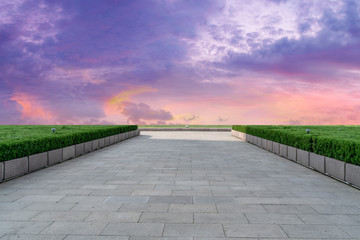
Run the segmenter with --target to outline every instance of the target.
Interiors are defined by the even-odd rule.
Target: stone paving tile
[[[92,212],[85,220],[85,221],[98,222],[129,222],[127,223],[134,222],[138,222],[139,219],[141,215],[141,213],[133,212]]]
[[[287,236],[283,230],[277,225],[271,224],[223,224],[225,232],[226,237],[275,237],[286,238]]]
[[[24,221],[28,220],[32,218],[40,213],[40,211],[0,211],[0,221]]]
[[[73,235],[69,235],[63,240],[128,240],[129,238],[129,236],[85,236]]]
[[[228,213],[267,213],[266,209],[261,205],[249,204],[218,204],[216,205],[219,213],[221,212]]]
[[[360,228],[357,224],[357,226],[346,225],[348,226],[339,226],[339,228],[348,234],[352,237],[355,238],[360,239]]]
[[[244,224],[249,222],[244,214],[234,213],[194,213],[194,223],[240,223]]]
[[[214,204],[170,204],[169,211],[170,212],[217,212],[216,205]]]
[[[302,224],[304,225],[281,225],[281,227],[286,233],[290,238],[319,238],[332,239],[330,238],[336,239],[347,238],[351,237],[351,236],[343,231],[338,227],[334,225],[308,225]]]
[[[66,221],[68,222],[54,222],[40,233],[43,234],[63,234],[82,235],[99,235],[105,227],[107,223],[105,222],[72,222]]]
[[[274,204],[270,205],[266,204],[261,205],[270,213],[286,214],[295,213],[317,213],[313,208],[308,205],[298,205],[290,204],[292,205],[278,204]]]
[[[249,144],[232,137],[229,133],[201,132],[145,132],[140,136],[80,157],[4,183],[0,183],[0,239],[84,239],[97,240],[128,239],[171,240],[268,239],[299,239],[303,238],[312,239],[355,239],[359,237],[360,203],[360,192],[355,189]]]
[[[32,203],[28,205],[24,208],[24,206],[22,210],[25,211],[37,211],[35,210],[44,211],[52,211],[50,210],[57,211],[65,211],[69,210],[75,206],[77,204],[75,203],[51,203],[45,202],[43,203]]]
[[[164,224],[162,223],[109,223],[106,227],[102,232],[101,235],[121,235],[142,236],[149,237],[154,236],[162,236],[162,235],[164,228]]]
[[[131,236],[129,240],[193,240],[193,237],[149,237],[135,236]]]
[[[165,203],[163,203],[157,204],[159,203],[151,204],[138,204],[130,203],[126,203],[122,205],[122,206],[119,210],[119,211],[124,212],[167,212],[169,208],[169,204]]]
[[[148,202],[150,197],[148,196],[110,196],[103,202],[108,203],[146,203]]]
[[[78,221],[82,221],[87,217],[89,216],[91,212],[86,212],[80,211],[82,212],[70,211],[43,211],[31,219],[31,221],[69,221],[73,222]]]
[[[7,234],[20,235],[25,234],[23,235],[30,234],[39,234],[40,232],[51,224],[51,222],[39,222],[19,221],[0,221],[0,236]]]
[[[360,222],[356,221],[356,219],[350,215],[339,215],[331,214],[333,215],[325,214],[297,214],[298,217],[306,224],[318,224],[339,225],[359,225],[359,229],[360,227]]]
[[[151,196],[148,202],[151,203],[176,203],[181,204],[181,203],[185,204],[189,204],[193,203],[193,197],[191,196]]]
[[[247,213],[245,214],[250,224],[302,224],[304,223],[299,217],[294,214],[271,214],[273,213],[261,214]]]
[[[99,202],[101,203],[85,202],[79,202],[81,203],[76,203],[72,209],[71,207],[71,211],[88,211],[92,212],[97,211],[109,212],[114,212],[120,209],[120,207],[124,204],[120,203],[105,203]]]
[[[165,224],[164,236],[188,236],[209,237],[223,237],[224,235],[223,229],[221,225],[222,224]]]
[[[177,213],[172,213],[166,212],[168,213],[143,213],[140,218],[139,222],[145,222],[152,223],[150,222],[157,223],[193,223],[194,219],[193,213],[183,213],[175,212]]]
[[[66,236],[67,235],[41,235],[43,236],[35,235],[6,235],[2,237],[1,236],[0,240],[64,240]]]

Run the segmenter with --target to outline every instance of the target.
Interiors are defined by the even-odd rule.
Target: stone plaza
[[[273,239],[360,239],[360,191],[352,187],[233,137],[229,132],[198,132],[146,131],[139,136],[79,157],[0,184],[0,240],[20,239],[67,240],[168,240]]]

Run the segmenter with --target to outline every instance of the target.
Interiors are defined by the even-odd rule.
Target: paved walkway
[[[232,137],[228,132],[145,132],[140,136],[61,164],[48,168],[0,185],[0,239],[89,240],[138,240],[142,239],[157,240],[175,240],[264,239],[318,239],[360,239],[360,191]]]

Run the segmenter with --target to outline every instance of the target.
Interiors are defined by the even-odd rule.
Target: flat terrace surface
[[[247,143],[241,141],[231,136],[229,132],[143,132],[140,136],[46,169],[25,176],[0,185],[0,239],[88,240],[133,240],[138,239],[161,240],[277,239],[360,239],[360,191]]]

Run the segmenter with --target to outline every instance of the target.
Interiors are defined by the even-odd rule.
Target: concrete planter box
[[[262,139],[261,137],[261,148],[266,149],[267,144],[267,140],[266,139]]]
[[[351,184],[356,186],[360,187],[360,166],[355,165],[347,163],[346,164],[346,181]]]
[[[262,139],[259,137],[257,137],[257,142],[255,143],[257,147],[258,146],[260,149],[262,146]]]
[[[279,144],[279,149],[280,153],[279,155],[283,157],[288,158],[288,146],[283,144]],[[295,158],[296,156],[296,149],[295,151]],[[293,160],[293,161],[297,161],[295,160],[297,159]]]
[[[92,143],[92,151],[99,149],[99,140],[97,139],[95,140],[93,140]]]
[[[249,134],[247,138],[249,143],[253,144],[253,142],[254,136],[250,135]]]
[[[57,149],[55,150],[49,151],[48,154],[48,166],[51,166],[59,163],[62,162],[63,158],[63,149]]]
[[[76,144],[75,147],[75,156],[77,157],[84,154],[84,148],[85,144],[83,143],[79,143],[81,144]]]
[[[297,149],[297,162],[298,162],[303,165],[306,166],[310,166],[309,163],[309,152],[299,149]]]
[[[109,144],[111,145],[115,143],[115,136],[113,135],[114,136],[110,136],[109,139]]]
[[[29,172],[31,172],[47,167],[48,159],[48,153],[46,152],[42,152],[44,153],[41,153],[29,156]]]
[[[28,172],[28,157],[22,157],[24,158],[20,158],[7,161],[4,162],[4,179],[6,180],[24,175],[25,174]]]
[[[339,161],[339,160],[327,157],[325,157],[325,172],[331,176],[339,179],[345,181],[345,167],[346,163],[342,161]]]
[[[105,137],[104,140],[104,145],[105,147],[110,145],[110,137]]]
[[[297,160],[297,149],[293,147],[288,146],[287,149],[287,158],[291,160],[296,162]]]
[[[314,153],[310,153],[310,167],[314,168],[316,170],[322,173],[325,173],[325,157]]]
[[[105,138],[101,138],[100,140],[99,138],[99,148],[101,148],[105,147]]]
[[[266,150],[272,152],[273,150],[273,142],[269,140],[266,140]]]
[[[84,152],[85,154],[91,152],[92,150],[92,141],[87,141],[89,142],[85,142],[84,145]]]
[[[125,134],[123,133],[122,132],[119,136],[119,140],[122,141],[125,139]]]
[[[118,143],[119,141],[119,135],[117,134],[118,135],[114,135],[115,139],[115,143]]]
[[[63,148],[63,161],[66,161],[75,157],[75,145],[74,145],[67,147]]]
[[[276,142],[273,142],[273,147],[272,152],[278,155],[280,155],[280,144]]]
[[[0,182],[2,182],[4,178],[4,163],[2,162],[0,162]]]

